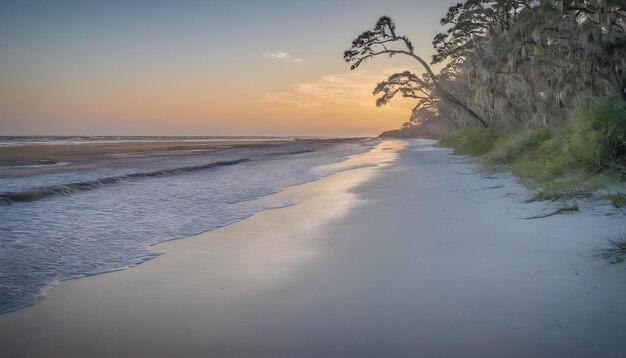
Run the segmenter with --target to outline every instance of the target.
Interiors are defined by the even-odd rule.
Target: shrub
[[[606,200],[610,200],[612,204],[615,208],[621,208],[626,207],[626,193],[616,193],[614,194],[607,194],[602,197],[602,198]]]
[[[513,172],[520,177],[536,182],[540,182],[544,185],[555,181],[559,177],[569,171],[568,163],[562,154],[564,145],[569,139],[571,131],[566,127],[562,127],[549,130],[539,131],[528,135],[531,139],[528,140],[530,144],[526,146],[525,151],[511,166]]]
[[[599,172],[624,162],[626,154],[626,104],[620,99],[603,97],[586,99],[579,102],[574,115],[573,132],[565,148],[564,154],[568,156],[570,160],[580,163],[587,170],[591,172]]]
[[[541,145],[545,141],[551,138],[553,134],[551,130],[547,128],[537,128],[535,129],[527,130],[517,134],[501,135],[494,145],[492,150],[487,154],[485,160],[491,164],[509,164],[523,155],[528,151],[533,150]]]
[[[578,103],[573,121],[553,127],[529,129],[514,133],[497,132],[491,129],[467,128],[456,132],[442,140],[442,144],[455,148],[455,153],[481,156],[480,161],[484,170],[498,170],[500,165],[505,165],[527,185],[535,190],[537,194],[530,200],[563,200],[569,198],[589,196],[600,187],[607,187],[626,180],[626,103],[619,98],[589,98]],[[605,196],[616,207],[626,207],[626,194],[614,194]]]
[[[499,136],[499,133],[492,129],[472,128],[464,128],[450,135],[442,140],[441,144],[445,146],[449,146],[454,148],[456,154],[464,154],[478,156],[488,152],[492,149]]]

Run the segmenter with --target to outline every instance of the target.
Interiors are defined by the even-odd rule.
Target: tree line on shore
[[[446,30],[436,35],[433,41],[435,53],[430,63],[416,53],[409,39],[397,33],[396,26],[389,17],[381,17],[373,29],[365,32],[355,39],[351,48],[344,53],[344,58],[354,69],[370,58],[380,55],[396,56],[402,55],[414,58],[426,71],[421,75],[407,71],[394,74],[374,88],[374,94],[378,95],[377,106],[385,105],[397,95],[417,100],[410,119],[415,121],[436,119],[446,121],[456,128],[474,126],[513,130],[523,128],[554,125],[571,117],[577,102],[584,97],[606,97],[624,100],[626,95],[626,0],[468,0],[450,8],[441,21]],[[440,72],[435,75],[429,64],[446,64]]]
[[[581,191],[597,190],[597,184],[609,177],[612,183],[626,181],[626,0],[467,0],[451,7],[440,21],[445,30],[435,36],[433,42],[435,54],[429,61],[416,52],[410,40],[399,32],[390,17],[382,16],[372,29],[361,33],[343,55],[353,70],[376,56],[407,56],[415,60],[424,70],[423,74],[406,71],[393,74],[373,89],[378,107],[387,104],[396,96],[415,99],[412,115],[402,129],[413,129],[434,123],[444,123],[455,131],[443,141],[460,151],[480,156],[491,167],[506,163],[517,174],[552,194],[542,196],[548,198]],[[438,74],[431,68],[434,63],[444,65]],[[616,193],[621,201],[626,201],[626,193]]]

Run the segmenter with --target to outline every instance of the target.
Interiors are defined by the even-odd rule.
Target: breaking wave
[[[54,194],[67,195],[78,192],[94,189],[106,184],[114,184],[126,182],[130,180],[160,177],[175,175],[204,170],[216,167],[233,165],[249,161],[249,157],[235,160],[220,161],[194,166],[190,166],[147,172],[139,172],[121,176],[107,177],[91,181],[72,183],[48,187],[39,188],[27,191],[11,192],[0,194],[0,202],[7,203],[36,200]]]

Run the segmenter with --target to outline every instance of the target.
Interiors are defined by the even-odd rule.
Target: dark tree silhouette
[[[375,104],[380,107],[390,102],[392,98],[399,94],[403,97],[418,100],[412,111],[412,120],[417,120],[417,114],[423,110],[430,113],[437,112],[450,120],[452,120],[446,112],[442,105],[443,99],[435,94],[436,92],[432,81],[428,75],[424,75],[421,78],[408,71],[392,74],[387,80],[378,83],[373,92],[374,95],[380,95]]]
[[[464,3],[459,3],[449,8],[445,17],[440,20],[441,25],[449,27],[446,32],[437,34],[432,42],[436,52],[431,63],[439,63],[449,59],[453,64],[461,61],[468,53],[471,42],[480,37],[493,33],[508,31],[522,10],[532,8],[531,1],[507,0],[468,0]]]
[[[415,53],[413,46],[409,39],[405,36],[396,34],[396,26],[389,17],[383,16],[378,21],[373,29],[364,32],[354,40],[350,49],[345,51],[343,56],[345,61],[351,64],[351,70],[358,68],[363,62],[376,56],[385,55],[392,57],[396,55],[406,55],[416,60],[426,71],[433,85],[433,91],[443,99],[453,105],[458,107],[467,113],[483,127],[488,127],[487,122],[471,109],[469,106],[439,84],[437,77],[426,61]]]

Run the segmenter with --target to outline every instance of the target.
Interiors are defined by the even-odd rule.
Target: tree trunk
[[[488,128],[489,126],[487,122],[470,108],[462,102],[455,96],[441,87],[437,85],[438,90],[440,90],[444,95],[449,102],[462,109],[474,119],[480,123],[483,128]]]
[[[418,61],[425,69],[436,87],[443,95],[444,99],[448,100],[449,102],[462,109],[480,124],[484,128],[488,128],[489,126],[487,122],[480,116],[472,110],[464,103],[460,100],[454,95],[439,85],[436,76],[426,61],[425,61],[419,56],[412,52],[406,51],[397,51],[406,54],[412,57]]]

